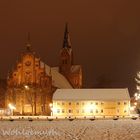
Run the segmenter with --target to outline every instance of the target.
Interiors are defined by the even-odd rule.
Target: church
[[[62,47],[59,53],[59,63],[58,67],[53,67],[49,66],[44,62],[41,59],[33,50],[30,39],[30,35],[28,35],[28,40],[25,46],[25,50],[24,52],[20,54],[20,58],[17,62],[15,66],[8,75],[7,80],[7,89],[5,97],[5,101],[6,107],[7,109],[9,104],[15,106],[16,110],[13,111],[14,115],[50,115],[51,112],[50,105],[52,102],[53,93],[58,89],[67,89],[82,88],[82,69],[81,65],[74,65],[73,60],[73,50],[71,44],[68,28],[68,26],[66,23],[65,27],[64,38]]]

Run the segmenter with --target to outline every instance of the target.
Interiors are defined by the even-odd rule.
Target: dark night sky
[[[135,84],[134,77],[137,71],[140,70],[140,10],[139,6],[140,4],[139,0],[99,0],[70,0],[72,1],[62,0],[51,1],[45,0],[5,0],[0,2],[0,77],[5,78],[7,73],[15,63],[20,52],[23,51],[27,36],[27,32],[30,31],[33,48],[41,57],[43,61],[52,66],[58,65],[58,61],[59,51],[62,46],[64,27],[65,22],[69,21],[69,27],[74,55],[75,63],[83,65],[84,73],[84,85],[87,87],[129,87],[131,94],[135,91]]]

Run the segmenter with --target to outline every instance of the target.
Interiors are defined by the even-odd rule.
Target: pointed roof
[[[26,49],[27,51],[31,51],[31,45],[30,36],[30,32],[28,32],[27,38]]]
[[[71,48],[71,43],[68,29],[68,23],[66,23],[65,26],[64,38],[63,43],[63,48]]]

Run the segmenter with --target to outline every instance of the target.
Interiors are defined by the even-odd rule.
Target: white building
[[[52,112],[53,116],[125,116],[129,115],[130,111],[129,112],[130,106],[130,98],[129,94],[128,89],[57,89],[53,96],[53,105]]]

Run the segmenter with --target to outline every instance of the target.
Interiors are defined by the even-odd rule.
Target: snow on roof
[[[76,100],[100,100],[104,101],[108,100],[112,101],[117,100],[130,100],[130,98],[129,94],[128,89],[57,89],[53,96],[53,100],[73,100],[71,101]]]
[[[50,70],[51,72],[52,78],[53,84],[52,82],[53,86],[54,86],[58,88],[63,88],[63,89],[67,88],[71,89],[72,87],[66,78],[60,73],[59,74],[59,70],[58,67],[51,68],[51,67],[45,64],[45,68],[47,76],[48,75],[50,75]],[[42,68],[44,67],[44,63],[42,62],[40,63]]]
[[[72,73],[76,73],[80,71],[81,67],[80,65],[72,65],[71,70]]]
[[[72,87],[66,78],[55,69],[52,68],[51,71],[53,83],[53,85],[59,88],[68,88],[72,89]]]

